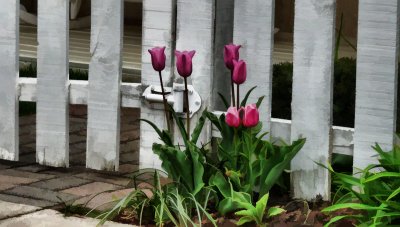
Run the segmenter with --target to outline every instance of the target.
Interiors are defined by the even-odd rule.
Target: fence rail
[[[87,167],[95,169],[118,170],[119,156],[119,112],[121,107],[141,108],[141,118],[147,118],[161,127],[166,126],[163,112],[144,105],[142,93],[150,85],[158,84],[158,79],[151,67],[150,57],[147,51],[150,47],[163,45],[167,47],[167,63],[164,82],[166,86],[179,81],[175,79],[173,49],[193,49],[197,51],[194,60],[194,70],[190,82],[202,97],[202,109],[220,110],[216,90],[229,91],[229,83],[224,83],[229,75],[222,62],[222,46],[230,41],[243,45],[240,56],[248,62],[248,87],[259,85],[258,89],[249,99],[253,100],[264,94],[266,98],[261,109],[265,129],[271,131],[272,137],[280,137],[289,142],[300,137],[306,137],[308,142],[292,162],[292,184],[295,197],[309,199],[321,195],[326,201],[330,199],[330,177],[328,172],[313,162],[328,162],[332,153],[354,155],[354,167],[362,167],[375,161],[370,146],[377,141],[389,149],[394,143],[397,95],[397,71],[399,39],[399,0],[359,0],[359,9],[355,129],[332,126],[332,82],[336,1],[297,0],[295,4],[294,51],[292,121],[271,118],[272,64],[275,0],[220,0],[199,0],[195,2],[188,0],[143,0],[142,49],[142,83],[121,83],[122,59],[123,1],[93,0],[92,5],[89,81],[68,80],[69,0],[38,0],[38,33],[37,78],[19,78],[19,0],[5,0],[0,8],[0,81],[0,158],[15,161],[19,159],[18,114],[18,101],[37,102],[37,162],[45,165],[69,167],[68,104],[83,104],[88,106]],[[160,167],[160,162],[151,150],[151,146],[157,136],[150,126],[141,123],[139,163],[141,167]],[[217,135],[209,125],[201,137],[205,142]],[[197,121],[199,115],[194,115],[192,121]]]

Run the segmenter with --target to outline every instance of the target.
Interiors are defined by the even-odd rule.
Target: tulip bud
[[[252,127],[256,126],[259,122],[259,112],[257,108],[256,104],[248,104],[244,109],[243,121],[243,125],[246,127]]]
[[[179,52],[181,51],[175,51],[176,60],[176,64],[177,70],[180,76],[185,77],[183,78],[189,77],[192,73],[192,59],[195,53],[194,49],[193,51],[185,51]]]
[[[246,79],[247,74],[246,69],[246,63],[242,60],[238,60],[240,61],[233,60],[234,69],[233,70],[232,79],[234,83],[239,85],[240,84],[244,83]]]
[[[155,47],[153,48],[148,50],[151,55],[151,59],[153,68],[154,70],[159,72],[163,70],[164,70],[166,62],[166,56],[164,52],[166,47]]]
[[[234,66],[233,64],[233,60],[238,60],[239,58],[239,47],[240,49],[241,45],[228,44],[230,45],[225,45],[224,50],[224,60],[225,64],[228,69],[233,70]]]
[[[237,128],[238,127],[239,127],[241,122],[239,114],[239,112],[236,107],[229,107],[225,116],[225,122],[226,122],[228,126]]]

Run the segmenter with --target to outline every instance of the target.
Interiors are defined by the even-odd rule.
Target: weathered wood
[[[0,159],[18,161],[19,150],[18,129],[18,94],[17,89],[18,77],[19,63],[18,59],[19,55],[19,0],[14,1],[5,1],[0,8],[0,19],[1,23],[0,30],[0,82]]]
[[[90,43],[91,60],[89,66],[89,82],[88,105],[88,123],[86,167],[99,170],[118,170],[119,162],[120,122],[120,91],[122,68],[122,45],[123,23],[123,0],[114,1],[102,0],[92,1],[91,22],[91,45]]]
[[[68,107],[68,47],[69,27],[68,23],[69,9],[69,0],[40,0],[38,3],[38,35],[37,76],[38,80],[37,93],[37,139],[36,143],[37,153],[37,161],[41,164],[59,167],[64,167],[69,165],[69,138]]]
[[[377,157],[372,157],[375,153],[371,147],[376,142],[385,149],[391,149],[394,143],[396,128],[397,85],[399,36],[398,32],[399,26],[399,1],[395,0],[387,0],[383,1],[375,0],[360,0],[359,7],[358,39],[357,48],[357,68],[356,91],[355,129],[354,142],[354,161],[353,166],[356,168],[363,168],[370,164],[377,163]]]
[[[330,160],[331,149],[332,145],[331,135],[332,111],[333,57],[335,26],[335,14],[336,0],[317,1],[311,0],[295,1],[294,51],[292,113],[291,141],[303,137],[308,140],[303,148],[291,162],[291,172],[293,194],[295,198],[299,198],[312,200],[319,196],[326,200],[330,200],[330,176],[328,170],[315,164],[314,162],[325,164]]]
[[[166,46],[165,55],[166,53],[166,66],[162,73],[164,85],[172,85],[173,72],[172,68],[174,31],[175,4],[175,0],[145,0],[143,3],[143,20],[142,25],[143,29],[142,44],[142,74],[141,81],[144,86],[160,84],[158,72],[154,71],[151,62],[151,57],[147,50],[157,46]],[[140,122],[140,145],[139,164],[141,168],[160,167],[161,164],[157,156],[153,153],[151,148],[153,143],[157,140],[158,136],[154,130],[146,122]],[[164,112],[160,110],[149,109],[147,106],[141,106],[141,118],[150,120],[158,126],[166,130],[167,126]]]
[[[188,78],[188,82],[192,84],[194,88],[199,94],[202,100],[202,106],[199,112],[191,118],[192,131],[201,114],[204,109],[211,107],[213,98],[212,93],[214,74],[214,52],[213,45],[214,47],[215,13],[215,1],[211,0],[198,0],[195,5],[191,0],[178,0],[177,4],[177,34],[176,49],[181,51],[186,50],[195,50],[196,53],[193,59],[193,70],[192,75]],[[205,125],[199,139],[199,143],[209,142],[211,138],[211,128],[209,125]],[[182,81],[176,70],[175,76],[181,81]],[[175,138],[179,141],[180,135]]]
[[[240,58],[245,60],[247,64],[247,71],[248,79],[241,87],[242,99],[247,91],[252,87],[257,86],[250,96],[248,103],[256,103],[259,97],[265,96],[264,100],[260,108],[260,118],[263,123],[263,128],[266,132],[270,130],[271,111],[272,83],[272,60],[274,29],[275,0],[235,0],[234,32],[234,43],[242,45],[240,52]]]

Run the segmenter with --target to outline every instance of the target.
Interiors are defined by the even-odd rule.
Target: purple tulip
[[[256,126],[259,122],[259,112],[257,108],[256,104],[249,104],[244,108],[243,121],[243,125],[246,127],[252,127]]]
[[[239,114],[239,112],[236,107],[229,107],[225,116],[225,122],[226,122],[228,126],[237,128],[238,127],[239,127],[241,122]]]
[[[166,56],[164,52],[166,48],[165,46],[163,47],[155,47],[151,49],[148,50],[151,55],[151,59],[153,68],[154,70],[159,72],[163,70],[164,70],[166,62]]]
[[[194,49],[193,51],[175,51],[176,60],[176,64],[177,70],[180,76],[185,77],[183,78],[189,77],[192,73],[192,59],[195,53]]]
[[[246,71],[246,63],[242,60],[238,60],[240,61],[233,60],[234,69],[233,70],[232,79],[234,83],[238,85],[244,83],[246,79],[247,72]]]
[[[229,44],[230,45],[225,45],[224,50],[224,60],[225,64],[228,69],[233,70],[234,66],[233,64],[233,60],[236,60],[236,62],[239,58],[239,50],[241,47],[241,45]]]

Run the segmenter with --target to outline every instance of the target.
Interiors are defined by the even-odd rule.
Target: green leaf
[[[252,87],[248,92],[247,92],[240,105],[243,106],[245,106],[247,103],[247,101],[251,93],[257,86]]]
[[[340,203],[342,204],[337,204],[327,207],[322,210],[322,212],[330,212],[342,209],[346,209],[347,208],[357,210],[364,210],[368,211],[377,210],[386,210],[386,208],[377,207],[364,204],[356,203]]]
[[[267,204],[269,197],[269,193],[266,194],[259,199],[256,203],[256,211],[257,217],[259,220],[263,220],[262,219],[264,215]]]
[[[226,98],[219,92],[218,93],[218,94],[224,104],[227,109],[228,107],[229,109],[230,105]]]
[[[173,144],[171,136],[168,132],[164,130],[162,131],[152,122],[148,120],[144,119],[140,119],[138,120],[143,121],[149,124],[156,132],[159,136],[159,137],[166,145],[173,146]]]
[[[171,106],[170,111],[174,119],[175,120],[180,132],[186,147],[188,146],[188,143],[186,130],[182,121],[181,118],[178,117],[176,113]]]
[[[373,181],[383,177],[400,177],[400,173],[388,172],[379,172],[381,173],[377,173],[372,176],[368,178],[364,181],[365,183]]]
[[[198,121],[197,122],[196,126],[193,131],[192,133],[191,140],[192,143],[196,144],[198,140],[199,136],[200,135],[206,120],[206,117],[207,109],[205,109],[202,114]]]
[[[259,108],[262,102],[265,97],[266,96],[263,96],[259,97],[259,98],[256,104],[257,108]]]
[[[343,215],[339,216],[336,216],[332,218],[329,222],[324,225],[324,227],[328,227],[332,224],[343,219],[354,218],[362,218],[362,215]]]
[[[399,187],[394,191],[392,192],[386,200],[387,201],[391,200],[393,198],[399,194],[400,192],[400,187]]]
[[[253,217],[249,216],[243,216],[245,217],[241,217],[237,223],[235,224],[239,226],[244,224],[250,222],[254,221]]]
[[[267,217],[269,218],[280,214],[286,211],[286,210],[283,209],[278,207],[272,207],[268,210],[268,214]]]

